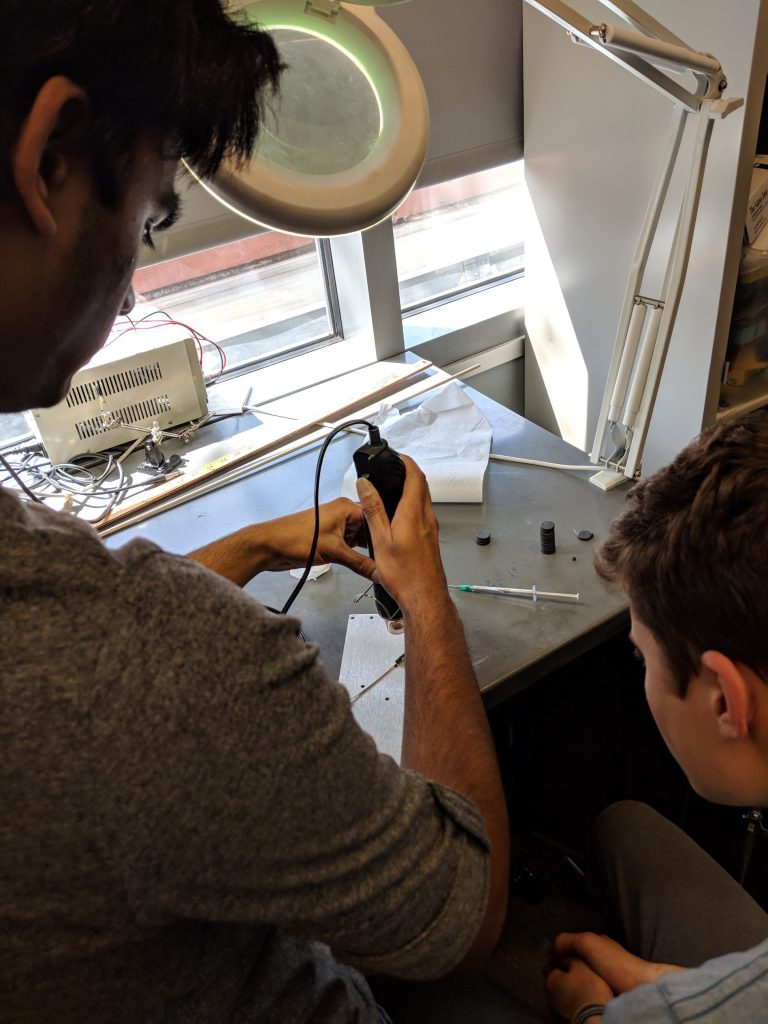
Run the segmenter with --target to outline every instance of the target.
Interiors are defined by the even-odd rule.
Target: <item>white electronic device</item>
[[[75,374],[66,398],[54,407],[32,410],[35,431],[53,464],[65,463],[77,454],[100,451],[141,438],[142,429],[149,434],[155,424],[162,429],[168,429],[205,415],[208,409],[207,398],[196,342],[189,336],[140,349],[114,356],[109,348],[101,350],[88,365]]]

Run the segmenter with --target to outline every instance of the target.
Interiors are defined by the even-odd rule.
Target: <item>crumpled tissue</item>
[[[389,403],[384,402],[371,422],[380,427],[382,436],[392,448],[413,458],[425,474],[433,502],[481,503],[483,499],[483,484],[491,447],[492,428],[473,401],[454,380],[427,399],[415,410],[402,414]],[[342,494],[357,501],[355,468],[353,464],[346,472],[342,485]]]

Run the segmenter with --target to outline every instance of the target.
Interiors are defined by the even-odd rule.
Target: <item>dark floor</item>
[[[514,843],[509,914],[503,939],[488,969],[488,976],[541,1018],[548,1021],[542,974],[549,943],[560,930],[611,930],[610,911],[589,884],[589,824],[602,809],[618,799],[644,800],[686,830],[736,877],[740,877],[747,833],[742,808],[720,808],[697,798],[663,744],[645,703],[642,670],[624,633],[493,711],[491,719],[505,777]],[[758,901],[768,907],[768,840],[758,831],[745,885]]]
[[[522,898],[513,890],[510,894],[507,924],[498,947],[484,972],[485,976],[513,996],[518,1003],[531,1010],[543,1021],[550,1020],[544,989],[544,968],[547,961],[550,944],[558,933],[564,930],[605,932],[607,928],[605,918],[596,905],[575,896],[556,878],[547,877],[540,898],[534,902]]]

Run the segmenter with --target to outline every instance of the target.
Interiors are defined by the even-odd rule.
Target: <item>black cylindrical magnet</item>
[[[491,539],[491,535],[490,531],[486,530],[478,530],[476,534],[475,540],[476,544],[484,546],[489,544]]]
[[[555,553],[556,549],[555,542],[555,524],[550,521],[544,521],[540,523],[540,536],[541,552],[545,554]]]

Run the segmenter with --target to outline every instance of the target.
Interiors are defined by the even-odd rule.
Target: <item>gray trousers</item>
[[[644,804],[627,801],[612,805],[597,818],[594,828],[596,852],[602,867],[605,887],[624,932],[625,945],[635,954],[649,960],[694,967],[713,957],[748,949],[768,937],[768,915],[733,878],[681,830]]]

